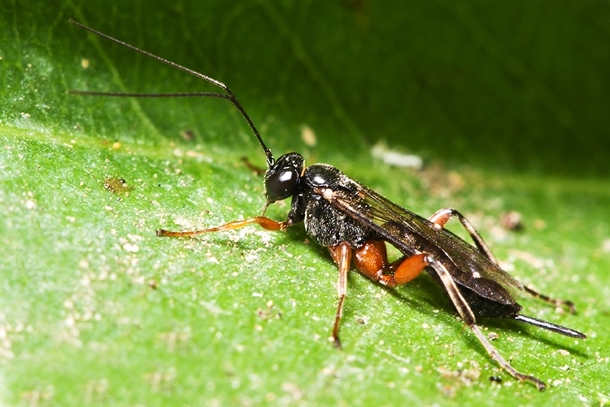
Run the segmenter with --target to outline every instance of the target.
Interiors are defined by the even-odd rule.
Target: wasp
[[[217,86],[223,92],[173,93],[161,94],[69,91],[73,94],[130,97],[206,97],[227,99],[235,106],[247,123],[265,153],[267,168],[264,177],[266,203],[261,215],[202,230],[180,231],[157,230],[155,235],[169,237],[190,237],[208,233],[229,231],[256,224],[268,231],[282,231],[302,223],[307,234],[318,244],[327,248],[338,269],[337,295],[338,303],[332,330],[333,344],[340,349],[339,327],[347,294],[347,277],[352,265],[363,275],[374,282],[390,287],[406,284],[425,270],[442,288],[452,305],[492,359],[514,378],[532,383],[541,391],[545,390],[546,384],[536,377],[519,372],[501,356],[481,330],[477,322],[479,318],[508,318],[574,338],[585,339],[586,335],[581,332],[522,314],[522,307],[515,299],[516,294],[523,291],[554,305],[564,307],[574,313],[574,304],[569,301],[554,299],[539,293],[523,285],[500,267],[498,262],[481,236],[465,216],[453,208],[442,208],[426,219],[392,202],[328,164],[314,164],[306,167],[303,155],[295,152],[285,154],[276,159],[266,145],[254,124],[230,88],[220,81],[126,43],[74,21],[69,21],[75,25]],[[291,198],[291,205],[286,220],[278,221],[264,216],[269,204]],[[457,218],[475,244],[470,244],[444,227],[451,218]],[[394,247],[403,255],[393,263],[388,260],[386,243]]]

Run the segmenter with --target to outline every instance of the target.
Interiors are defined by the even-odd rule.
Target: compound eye
[[[268,175],[265,180],[265,184],[267,199],[271,202],[288,198],[293,195],[294,190],[299,180],[300,176],[299,172],[294,168],[280,168],[273,173]]]

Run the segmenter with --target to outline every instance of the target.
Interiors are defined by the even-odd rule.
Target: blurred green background
[[[77,59],[103,50],[105,62],[111,61],[127,90],[175,90],[174,81],[182,80],[181,91],[205,88],[201,82],[107,43],[76,41],[86,36],[65,23],[67,17],[80,18],[98,28],[229,83],[259,125],[270,115],[288,123],[311,123],[328,128],[320,138],[322,148],[339,138],[345,146],[371,145],[381,139],[430,158],[513,171],[532,171],[571,177],[608,175],[607,155],[610,148],[609,82],[607,72],[610,51],[607,45],[610,29],[605,2],[513,2],[502,4],[483,2],[414,2],[400,4],[351,0],[326,2],[271,2],[139,3],[108,7],[104,2],[41,3],[35,7],[4,6],[3,21],[5,35],[3,89],[5,100],[18,89],[23,97],[1,110],[4,123],[18,118],[19,111],[54,102],[77,104],[81,101],[65,102],[59,85],[96,87],[96,81],[105,85],[109,72],[95,60],[85,79],[75,73]],[[29,57],[34,64],[31,69],[53,84],[54,94],[42,91],[40,82],[23,74]],[[42,125],[53,121],[53,110],[37,116],[31,120]],[[79,119],[98,131],[104,128],[97,117]],[[292,145],[291,137],[282,136],[280,141],[269,141],[278,149]],[[197,134],[205,133],[205,124],[195,120],[188,125],[199,126]],[[154,121],[161,130],[173,124]],[[55,66],[49,58],[67,64]],[[35,24],[41,17],[45,24]]]
[[[1,401],[8,405],[397,405],[409,402],[427,405],[608,405],[609,337],[610,171],[610,97],[610,7],[607,2],[491,2],[287,1],[130,2],[118,5],[100,1],[7,2],[0,3],[0,211],[1,261],[0,321]],[[352,275],[343,331],[344,351],[338,352],[326,341],[335,311],[335,270],[324,250],[308,243],[300,228],[281,235],[250,230],[188,241],[155,238],[154,230],[203,227],[258,214],[263,204],[261,181],[240,162],[242,155],[263,166],[261,150],[236,110],[223,100],[139,100],[67,96],[66,89],[155,92],[212,91],[213,86],[69,25],[69,17],[229,84],[277,156],[290,150],[302,152],[309,162],[329,162],[403,206],[427,216],[443,206],[457,207],[474,222],[508,271],[544,292],[577,301],[578,316],[562,315],[532,299],[523,298],[526,313],[587,332],[587,342],[577,342],[510,323],[483,321],[502,337],[494,343],[517,368],[541,377],[551,386],[544,395],[502,373],[455,317],[441,291],[427,276],[393,292]],[[371,157],[371,148],[381,140],[391,149],[419,155],[425,161],[422,171],[393,168]],[[526,228],[518,234],[499,227],[502,213],[520,211]],[[301,136],[305,125],[316,134],[317,144],[306,143]],[[289,207],[277,204],[268,214],[281,220]],[[107,185],[121,177],[129,187],[113,192]],[[488,380],[493,374],[503,378],[501,386]]]

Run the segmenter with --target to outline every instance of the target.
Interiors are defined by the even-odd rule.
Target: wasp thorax
[[[280,157],[267,171],[265,175],[265,186],[267,201],[272,202],[285,199],[293,195],[297,186],[303,170],[304,160],[300,154],[296,153],[289,153]]]

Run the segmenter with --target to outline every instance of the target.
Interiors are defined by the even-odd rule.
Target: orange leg
[[[339,326],[343,311],[343,307],[347,291],[347,274],[350,268],[350,264],[352,255],[352,250],[346,241],[341,243],[341,244],[334,246],[328,248],[331,255],[339,270],[339,275],[337,287],[339,302],[332,333],[334,346],[341,349],[341,345],[339,337]]]
[[[407,283],[419,275],[428,264],[425,259],[425,254],[418,254],[405,258],[400,259],[396,262],[389,264],[386,251],[385,242],[381,241],[369,241],[354,253],[355,264],[359,271],[369,278],[374,281],[378,281],[383,284],[391,287]],[[385,274],[390,269],[391,273]]]
[[[207,229],[192,231],[171,231],[160,229],[156,231],[156,236],[173,237],[189,237],[207,233],[225,231],[239,229],[250,225],[257,224],[266,230],[275,231],[284,231],[289,225],[285,222],[279,222],[263,216],[259,216],[239,221],[230,222],[220,226]]]

